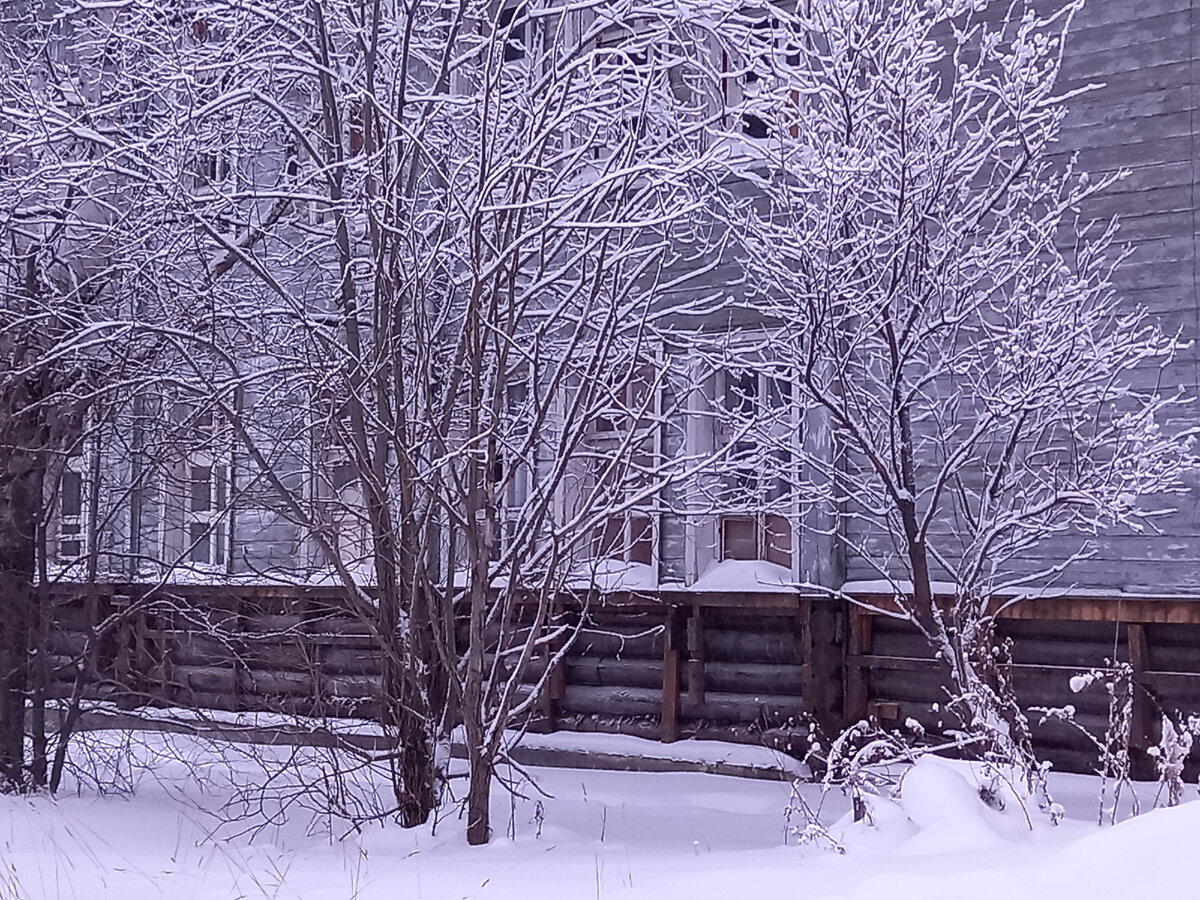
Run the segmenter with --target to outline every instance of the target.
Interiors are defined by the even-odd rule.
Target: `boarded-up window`
[[[356,101],[350,108],[348,119],[348,149],[349,155],[354,156],[361,154],[364,150],[365,142],[364,117],[362,104]]]
[[[722,543],[722,559],[751,560],[758,558],[758,530],[756,518],[752,516],[726,516],[721,519]]]
[[[792,565],[792,526],[785,516],[774,514],[763,516],[763,524],[764,556],[766,560],[789,569]]]
[[[63,472],[60,488],[59,501],[58,556],[63,560],[75,559],[83,554],[83,518],[84,505],[83,472],[76,468],[69,468]],[[79,465],[81,458],[76,457],[68,462],[68,466]]]
[[[792,527],[786,516],[776,514],[724,515],[720,521],[720,554],[722,560],[764,560],[790,569],[792,562]]]
[[[654,532],[652,520],[649,515],[634,512],[617,514],[609,517],[598,529],[594,546],[596,557],[621,561],[652,565],[654,558]]]

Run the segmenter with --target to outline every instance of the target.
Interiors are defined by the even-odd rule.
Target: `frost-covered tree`
[[[128,262],[154,226],[156,215],[150,204],[124,201],[120,159],[109,153],[122,129],[135,132],[142,122],[121,91],[101,96],[98,86],[104,68],[102,46],[90,39],[65,52],[59,40],[62,23],[45,4],[14,2],[0,10],[0,103],[6,111],[0,133],[0,437],[0,701],[0,789],[42,786],[47,780],[47,744],[44,718],[49,617],[44,591],[47,519],[63,477],[65,461],[76,452],[111,394],[128,388],[142,351],[132,340],[124,306],[138,279]],[[32,758],[23,747],[28,699],[33,727]],[[91,103],[106,106],[104,135],[97,130]],[[79,532],[75,540],[82,548],[89,537]]]
[[[1055,146],[1070,100],[1055,84],[1076,4],[812,0],[793,9],[776,8],[744,30],[756,90],[744,103],[762,131],[753,197],[730,197],[723,214],[743,243],[749,292],[744,304],[762,317],[755,354],[792,373],[811,429],[802,449],[801,502],[825,511],[811,520],[892,584],[896,605],[883,611],[907,619],[928,639],[940,662],[946,689],[964,729],[1009,758],[1029,752],[1022,717],[1004,688],[993,626],[1000,601],[1070,574],[1070,563],[1090,552],[1087,537],[1117,524],[1140,528],[1146,496],[1177,491],[1193,459],[1188,435],[1161,425],[1179,399],[1175,387],[1159,381],[1175,345],[1151,317],[1116,294],[1110,276],[1122,257],[1114,224],[1086,219],[1087,201],[1114,179],[1090,179]],[[1050,547],[1068,548],[1059,559],[1032,567],[1027,561]]]
[[[235,502],[264,506],[318,548],[315,559],[273,561],[267,576],[325,568],[344,586],[384,659],[380,720],[397,746],[391,755],[399,816],[409,826],[424,821],[438,799],[434,744],[461,721],[469,758],[468,838],[487,841],[489,790],[508,724],[523,722],[574,631],[555,617],[560,597],[587,598],[604,560],[630,543],[649,543],[643,511],[674,473],[656,444],[672,405],[655,318],[667,295],[706,269],[680,260],[704,254],[695,239],[714,175],[701,139],[709,108],[699,77],[709,63],[708,44],[686,37],[694,26],[686,8],[595,2],[565,10],[549,5],[316,2],[145,4],[74,10],[71,33],[136,37],[137,58],[116,66],[140,91],[160,128],[111,138],[128,174],[162,209],[158,256],[141,258],[160,290],[143,309],[171,367],[157,382],[219,421],[244,462]]]

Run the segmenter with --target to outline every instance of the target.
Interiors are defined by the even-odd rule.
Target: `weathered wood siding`
[[[1095,740],[1103,740],[1109,722],[1110,700],[1103,683],[1094,683],[1079,691],[1072,690],[1072,677],[1115,662],[1130,663],[1135,669],[1132,702],[1131,756],[1137,777],[1155,778],[1153,760],[1145,751],[1159,741],[1164,714],[1179,722],[1200,712],[1200,617],[1188,615],[1189,622],[1143,621],[1138,608],[1109,602],[1096,606],[1096,620],[1040,618],[1036,609],[1030,618],[1000,620],[999,635],[1011,641],[1011,678],[1019,702],[1028,715],[1038,755],[1066,771],[1093,771],[1099,763]],[[847,690],[847,719],[871,713],[885,726],[902,728],[911,719],[933,734],[959,727],[957,721],[946,710],[946,696],[927,642],[909,624],[883,616],[859,616],[853,630],[861,638],[849,657],[853,687]],[[1036,711],[1040,708],[1061,708],[1074,707],[1074,725]],[[1200,744],[1189,757],[1186,775],[1190,781],[1200,772]]]
[[[1081,168],[1099,174],[1127,168],[1130,175],[1083,211],[1085,215],[1120,218],[1122,237],[1134,251],[1116,276],[1116,285],[1126,304],[1142,306],[1159,318],[1165,330],[1181,332],[1184,342],[1200,340],[1200,298],[1197,291],[1197,144],[1200,53],[1200,14],[1191,0],[1145,0],[1136,4],[1116,0],[1089,0],[1079,15],[1068,43],[1061,77],[1064,91],[1098,83],[1099,87],[1072,100],[1062,135],[1063,156],[1078,152]],[[1200,481],[1188,495],[1152,503],[1172,510],[1144,534],[1117,532],[1097,538],[1095,558],[1076,567],[1069,579],[1082,586],[1125,589],[1133,592],[1200,591]],[[1200,346],[1193,342],[1168,369],[1150,368],[1137,374],[1139,387],[1171,391],[1182,386],[1194,401],[1200,388]],[[1194,406],[1164,427],[1186,429],[1200,424],[1200,407]],[[1044,552],[1054,559],[1055,544],[1050,542]]]
[[[1200,123],[1200,12],[1190,0],[1089,0],[1077,17],[1066,48],[1060,83],[1063,92],[1094,87],[1071,100],[1057,155],[1064,160],[1077,153],[1081,169],[1096,175],[1128,169],[1128,176],[1081,211],[1084,218],[1119,218],[1121,239],[1133,253],[1116,275],[1115,284],[1125,304],[1147,308],[1169,332],[1179,332],[1185,346],[1172,366],[1148,368],[1136,374],[1138,387],[1170,393],[1181,387],[1194,401],[1200,393],[1200,302],[1197,291],[1198,191],[1197,131]],[[1120,530],[1094,538],[1095,556],[1072,567],[1064,580],[1067,585],[1137,593],[1200,592],[1200,479],[1194,479],[1191,492],[1182,497],[1152,498],[1146,506],[1170,511],[1143,534]],[[901,572],[888,544],[852,522],[846,526],[851,546],[869,546],[871,554],[851,554],[847,560],[848,580],[880,578],[879,565]],[[1014,570],[1032,571],[1071,555],[1080,539],[1066,536],[1045,541],[1034,554],[1014,561]],[[1200,405],[1194,404],[1163,427],[1184,430],[1200,426]]]

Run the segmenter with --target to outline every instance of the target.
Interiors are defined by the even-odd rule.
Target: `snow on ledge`
[[[607,559],[594,560],[571,577],[569,586],[576,589],[594,587],[603,592],[653,590],[658,586],[655,568],[647,564]]]
[[[1104,599],[1118,597],[1134,600],[1195,600],[1196,594],[1123,586],[1107,588],[1033,585],[1025,587],[1006,587],[995,593],[997,597],[1026,600],[1053,599]],[[847,580],[836,592],[846,595],[910,595],[913,589],[911,581],[904,579]],[[935,581],[931,583],[935,594],[953,596],[959,588],[953,582]]]
[[[791,592],[795,590],[795,584],[791,572],[785,567],[762,560],[723,560],[711,568],[690,587],[691,591],[732,592]]]
[[[595,756],[616,756],[660,760],[704,766],[726,766],[786,772],[792,775],[806,774],[807,769],[800,761],[783,753],[758,744],[744,744],[713,740],[690,739],[667,743],[625,734],[559,731],[547,734],[508,731],[504,740],[506,748],[518,747],[530,750],[557,751]],[[453,740],[461,744],[465,735],[460,725],[453,734]]]

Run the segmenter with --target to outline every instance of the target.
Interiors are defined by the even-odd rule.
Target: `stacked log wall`
[[[1133,670],[1131,755],[1136,775],[1154,778],[1153,758],[1146,751],[1159,742],[1163,715],[1182,723],[1200,712],[1200,603],[1182,599],[1149,601],[1111,599],[1063,600],[1052,604],[1034,600],[1015,606],[996,622],[999,637],[1007,642],[1011,663],[1005,666],[1019,703],[1028,716],[1038,755],[1064,771],[1091,772],[1098,766],[1097,740],[1103,741],[1110,722],[1110,698],[1101,679],[1091,683],[1075,678],[1093,671],[1110,669],[1114,662],[1129,664]],[[872,615],[860,609],[851,612],[852,632],[865,636],[847,650],[848,682],[846,720],[872,714],[883,724],[905,729],[911,719],[932,734],[956,727],[930,646],[911,624],[886,615]],[[1186,776],[1193,781],[1200,773],[1200,746],[1196,746],[1187,765]],[[1074,725],[1039,710],[1073,708]]]
[[[792,597],[681,597],[591,604],[577,624],[579,633],[549,678],[531,721],[533,728],[617,732],[665,740],[694,737],[757,742],[787,734],[790,721],[807,711],[829,730],[868,714],[895,728],[913,720],[932,733],[951,727],[937,664],[921,636],[903,621],[835,601]],[[51,696],[69,697],[81,668],[85,698],[108,700],[126,708],[151,705],[322,717],[375,717],[381,660],[368,628],[334,589],[193,587],[152,592],[140,586],[108,586],[100,589],[62,588],[55,591]],[[1200,712],[1200,602],[1186,598],[1134,599],[1062,599],[1017,603],[999,621],[1000,635],[1011,640],[1011,675],[1023,707],[1075,707],[1076,721],[1094,736],[1102,736],[1108,721],[1108,696],[1100,686],[1073,693],[1071,677],[1115,659],[1135,668],[1135,752],[1146,768],[1163,713],[1180,718]],[[1030,713],[1036,748],[1062,770],[1092,771],[1098,759],[1094,744],[1079,729]],[[1200,746],[1188,766],[1189,778],[1200,772]],[[539,677],[551,656],[539,657],[529,676]],[[858,598],[879,608],[888,602],[883,596]],[[101,622],[110,623],[97,640],[92,634]]]

